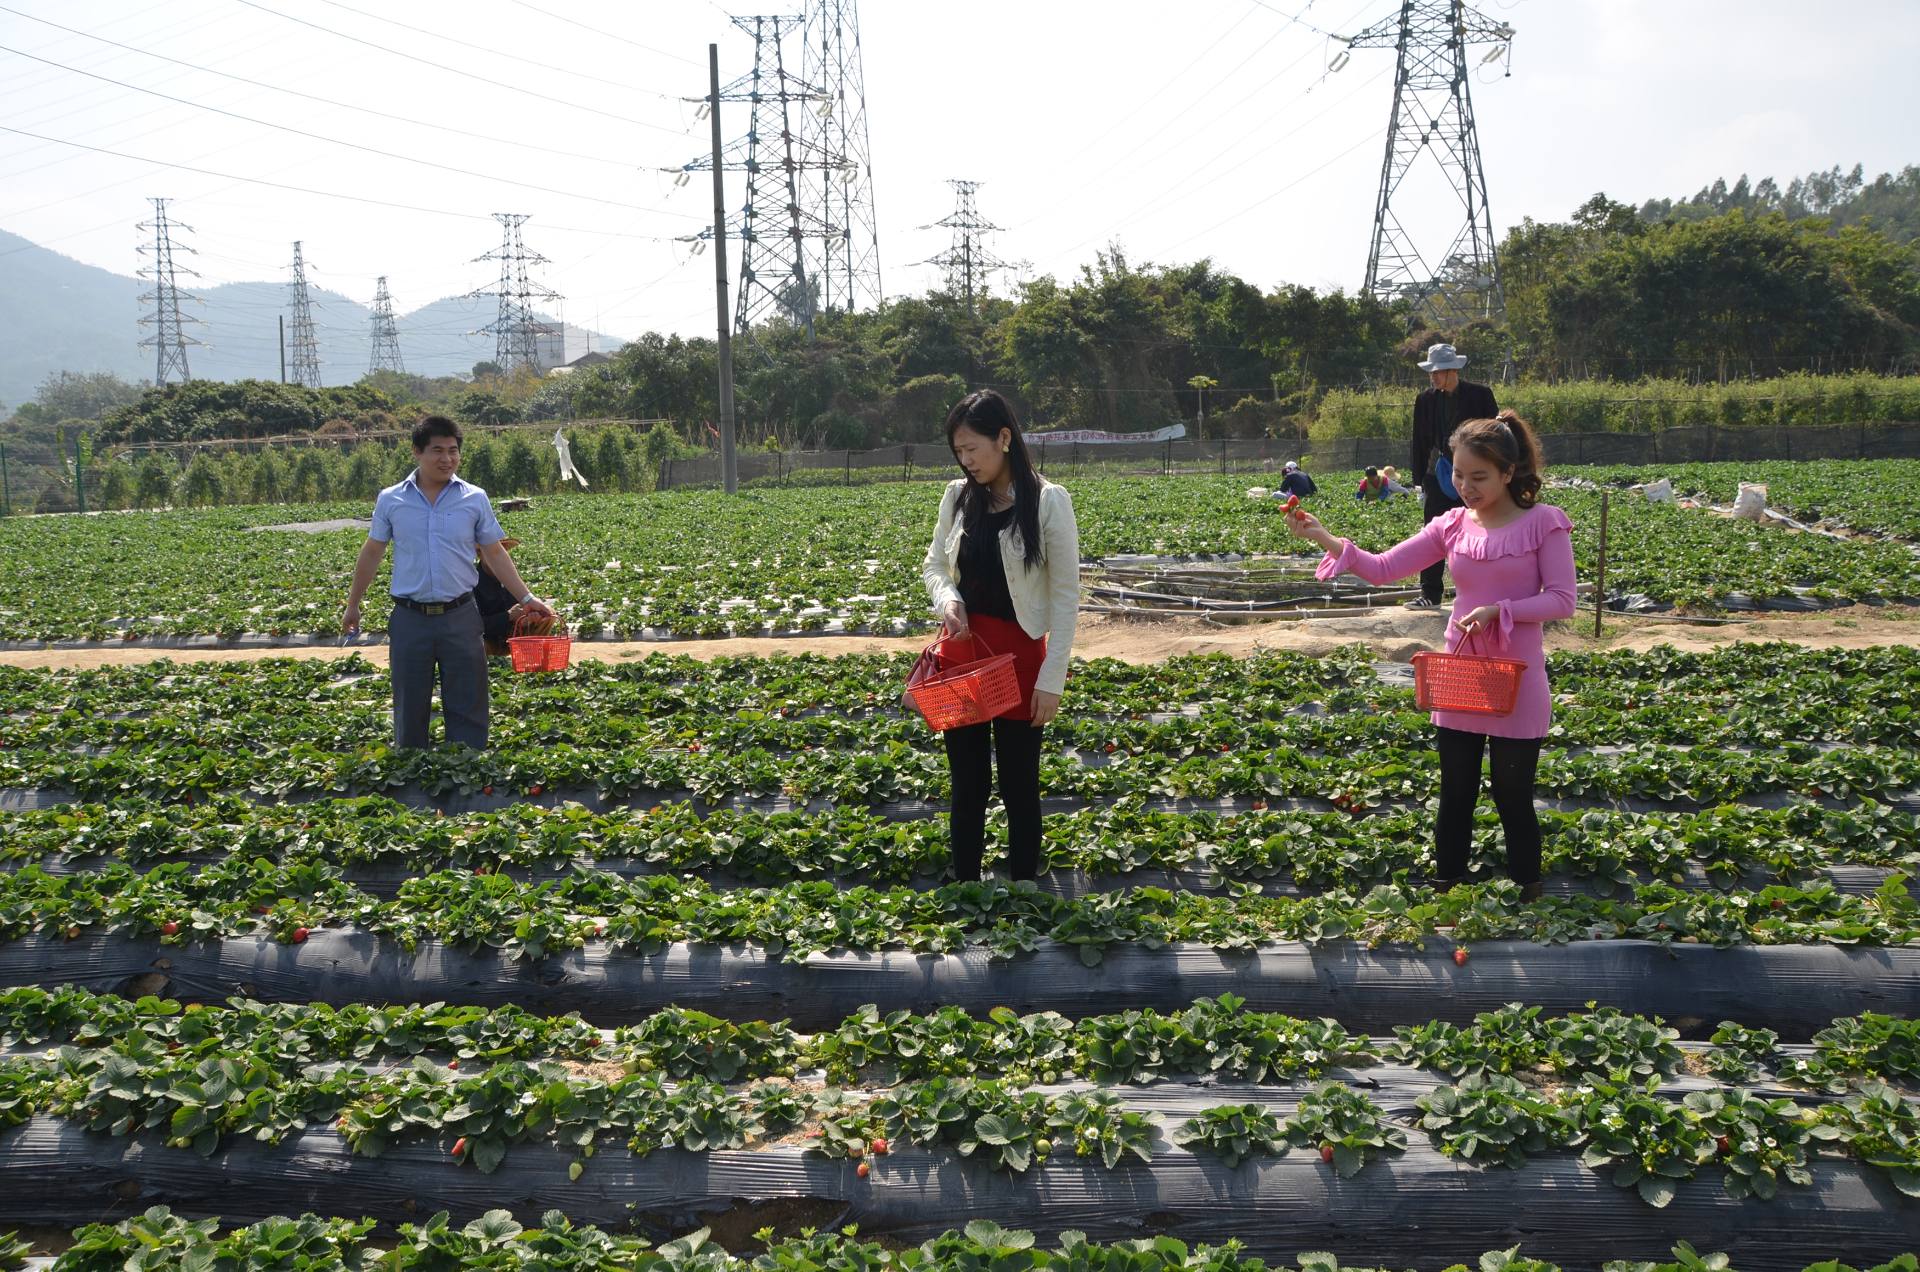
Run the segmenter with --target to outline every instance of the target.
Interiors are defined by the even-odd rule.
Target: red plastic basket
[[[1527,662],[1467,653],[1423,652],[1413,655],[1416,686],[1416,702],[1418,709],[1472,713],[1502,716],[1512,713]]]
[[[563,671],[569,666],[572,641],[564,626],[552,619],[550,631],[540,634],[527,634],[542,623],[540,617],[524,611],[514,624],[514,632],[508,642],[513,671],[521,674]]]
[[[935,732],[988,721],[1019,705],[1021,698],[1013,655],[994,655],[988,649],[988,656],[907,683],[907,696]],[[927,647],[922,657],[932,653],[937,666],[937,650],[949,639],[943,636]],[[971,640],[986,649],[985,642],[975,633]]]

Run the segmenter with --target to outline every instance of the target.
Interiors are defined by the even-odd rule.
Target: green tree
[[[225,500],[225,490],[219,463],[203,449],[193,456],[181,476],[179,484],[179,500],[184,506],[203,507],[219,504]]]
[[[134,496],[135,505],[142,508],[159,508],[170,502],[174,484],[178,475],[174,461],[166,453],[150,452],[141,459],[137,467],[137,478]]]

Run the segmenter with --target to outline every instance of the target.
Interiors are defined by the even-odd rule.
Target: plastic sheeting
[[[1164,1233],[1189,1241],[1241,1240],[1250,1254],[1290,1263],[1300,1250],[1330,1249],[1350,1264],[1438,1267],[1519,1243],[1530,1256],[1586,1267],[1603,1258],[1662,1258],[1681,1236],[1703,1251],[1726,1251],[1747,1272],[1795,1272],[1825,1257],[1867,1267],[1913,1245],[1920,1209],[1869,1168],[1848,1162],[1821,1163],[1810,1188],[1785,1187],[1772,1202],[1729,1200],[1712,1168],[1681,1184],[1671,1206],[1657,1211],[1564,1153],[1536,1159],[1520,1170],[1487,1169],[1451,1162],[1417,1136],[1405,1154],[1376,1159],[1352,1179],[1340,1179],[1311,1152],[1296,1151],[1234,1167],[1163,1144],[1150,1164],[1130,1160],[1113,1170],[1061,1157],[1018,1176],[946,1153],[905,1148],[877,1161],[870,1179],[858,1179],[852,1161],[831,1161],[793,1146],[697,1154],[666,1150],[637,1159],[621,1147],[598,1152],[576,1183],[566,1177],[572,1155],[547,1146],[517,1145],[492,1176],[450,1163],[441,1144],[394,1147],[379,1159],[354,1158],[332,1133],[312,1132],[276,1147],[236,1139],[212,1159],[160,1146],[157,1138],[113,1139],[42,1118],[0,1135],[0,1224],[71,1225],[163,1204],[190,1216],[219,1215],[231,1224],[310,1209],[403,1222],[448,1209],[461,1221],[503,1206],[531,1225],[546,1209],[561,1208],[576,1222],[683,1231],[743,1202],[807,1197],[845,1207],[829,1226],[858,1223],[862,1235],[915,1243],[978,1218],[1032,1230],[1049,1243],[1068,1228],[1105,1242]]]
[[[1076,949],[1051,943],[1012,959],[992,959],[984,949],[938,956],[899,951],[822,954],[789,964],[753,948],[676,944],[654,955],[616,952],[603,944],[539,962],[511,961],[494,951],[471,954],[428,942],[412,953],[365,932],[322,929],[298,947],[259,937],[173,948],[110,934],[71,941],[35,937],[0,945],[0,986],[78,984],[98,992],[163,994],[185,1000],[218,1001],[236,994],[278,1002],[509,1004],[547,1015],[574,1011],[602,1026],[632,1023],[671,1003],[739,1021],[787,1018],[800,1030],[832,1028],[867,1003],[925,1012],[950,1003],[980,1015],[1001,1004],[1023,1012],[1051,1010],[1073,1017],[1138,1008],[1179,1010],[1201,996],[1239,995],[1252,1009],[1337,1018],[1352,1031],[1389,1032],[1396,1025],[1443,1019],[1465,1023],[1477,1013],[1521,1000],[1560,1014],[1593,1002],[1666,1019],[1689,1036],[1703,1037],[1725,1018],[1773,1028],[1788,1040],[1804,1040],[1837,1017],[1871,1010],[1908,1018],[1920,1014],[1920,947],[1746,946],[1726,948],[1593,939],[1554,947],[1521,942],[1473,942],[1469,964],[1454,966],[1450,941],[1367,950],[1346,941],[1315,948],[1294,942],[1229,953],[1191,944],[1111,947],[1098,967],[1085,967]]]

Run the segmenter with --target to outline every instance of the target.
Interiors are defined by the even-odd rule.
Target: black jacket
[[[517,601],[483,563],[479,563],[477,579],[474,594],[476,606],[483,619],[483,634],[486,639],[503,642],[512,635],[512,620],[508,611]]]
[[[1415,401],[1408,473],[1412,483],[1429,487],[1430,466],[1436,452],[1445,453],[1454,428],[1461,422],[1494,417],[1499,411],[1490,387],[1461,379],[1451,395],[1432,387],[1423,391]]]
[[[1283,493],[1304,498],[1317,494],[1317,485],[1310,476],[1303,471],[1297,470],[1282,477],[1279,488]]]

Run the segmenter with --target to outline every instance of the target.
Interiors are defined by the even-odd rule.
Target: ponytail
[[[1496,417],[1465,422],[1454,431],[1450,444],[1456,449],[1464,448],[1493,463],[1507,473],[1507,484],[1513,501],[1522,509],[1534,507],[1543,486],[1544,456],[1538,436],[1532,427],[1512,410],[1501,410]]]

